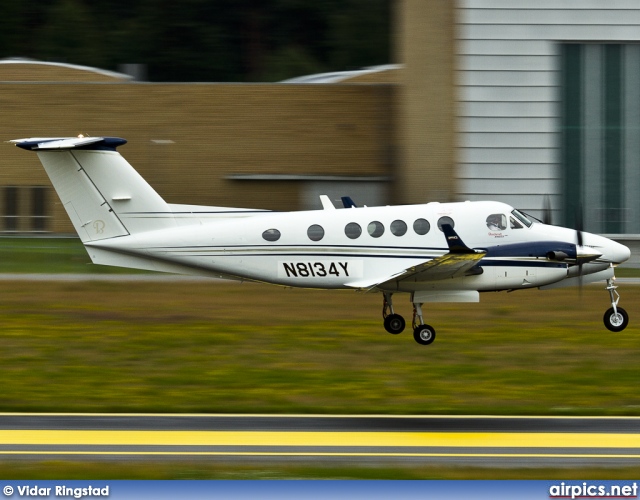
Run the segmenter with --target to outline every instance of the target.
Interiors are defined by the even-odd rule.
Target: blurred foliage
[[[3,2],[3,15],[0,19],[0,58],[20,57],[93,66],[117,71],[120,64],[135,63],[146,65],[149,81],[273,81],[315,72],[346,70],[390,62],[390,0],[325,0],[319,3],[295,0],[184,0],[180,2],[153,0],[99,2],[95,0],[41,0],[37,2]]]

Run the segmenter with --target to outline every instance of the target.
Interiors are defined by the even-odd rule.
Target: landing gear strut
[[[422,309],[422,303],[414,303],[413,318],[412,324],[414,329],[413,333],[414,339],[416,342],[422,345],[429,345],[435,340],[436,334],[435,329],[431,326],[424,323]]]
[[[430,345],[435,339],[436,333],[433,327],[424,323],[422,309],[422,303],[412,303],[414,304],[412,325],[413,329],[413,335],[416,342],[422,345]],[[383,312],[384,326],[387,332],[395,335],[401,333],[405,328],[405,319],[400,315],[395,313],[392,300],[392,293],[388,292],[383,292]]]
[[[405,321],[402,316],[394,312],[392,300],[392,294],[384,291],[383,312],[384,326],[387,332],[395,335],[401,333],[405,327]]]
[[[620,297],[616,290],[618,288],[614,284],[615,276],[607,280],[607,285],[606,289],[609,293],[612,306],[605,312],[603,320],[607,329],[614,332],[619,332],[625,329],[629,321],[628,313],[622,308],[617,306]]]

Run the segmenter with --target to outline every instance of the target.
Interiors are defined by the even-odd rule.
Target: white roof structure
[[[96,74],[111,78],[119,79],[128,81],[133,80],[132,76],[122,73],[86,66],[63,63],[42,61],[26,58],[13,57],[11,58],[0,59],[0,65],[10,65],[14,64],[50,66],[61,68],[71,69],[81,71],[91,72]]]
[[[292,83],[317,84],[340,83],[353,78],[368,74],[377,73],[392,70],[400,69],[403,65],[395,64],[374,66],[351,71],[343,71],[322,73],[297,77],[282,81],[281,83]]]

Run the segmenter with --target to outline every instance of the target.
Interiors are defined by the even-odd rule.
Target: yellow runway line
[[[387,447],[505,447],[540,448],[640,448],[640,434],[574,433],[504,433],[488,432],[484,433],[466,432],[290,432],[240,431],[112,431],[66,430],[0,430],[0,445],[121,445],[142,446],[147,445],[170,446],[270,446],[359,447],[364,446]]]

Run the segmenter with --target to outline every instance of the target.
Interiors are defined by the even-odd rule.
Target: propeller
[[[583,215],[582,204],[583,203],[579,202],[575,213],[576,225],[575,223],[576,229],[576,233],[577,245],[581,247],[583,246]]]
[[[550,196],[546,194],[543,201],[543,218],[542,222],[547,225],[552,225],[552,212]]]
[[[583,289],[583,267],[585,259],[580,257],[578,254],[580,250],[583,246],[583,217],[582,202],[583,201],[579,200],[576,209],[575,214],[576,246],[576,259],[578,263],[579,283],[579,291],[580,297],[582,297]]]

